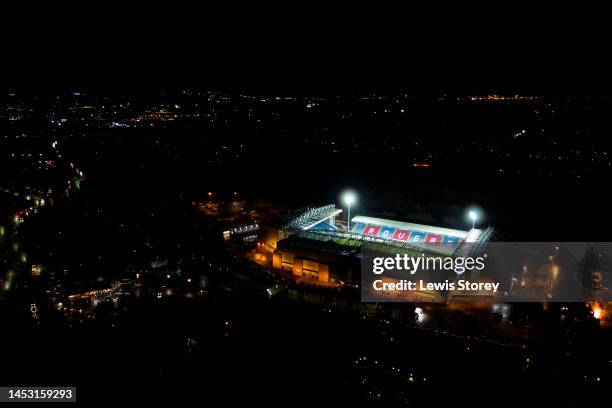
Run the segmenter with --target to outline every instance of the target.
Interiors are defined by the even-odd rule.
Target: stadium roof
[[[382,252],[426,254],[442,256],[466,256],[481,248],[491,235],[492,227],[485,230],[473,229],[467,231],[357,215],[351,219],[351,230],[339,229],[330,219],[343,211],[332,204],[327,206],[305,208],[287,216],[281,227],[293,233],[278,242],[278,250],[299,250],[316,253],[324,252],[338,256],[348,256],[360,258],[363,245],[364,247]]]
[[[464,231],[389,220],[377,218],[358,216],[352,219],[356,222],[352,231],[336,229],[329,230],[323,227],[302,230],[278,242],[278,249],[309,250],[320,251],[340,255],[347,255],[361,257],[361,249],[364,244],[371,250],[393,253],[408,253],[450,256],[467,256],[474,251],[479,249],[489,239],[492,229],[483,230],[475,229]],[[320,227],[328,223],[320,223]]]
[[[336,209],[334,204],[315,208],[310,208],[295,218],[285,225],[285,228],[294,228],[302,230],[307,230],[327,220],[332,217],[336,216],[342,212],[342,209]]]
[[[362,216],[356,216],[351,219],[351,224],[364,223],[362,224],[371,225],[386,226],[411,231],[420,231],[431,234],[443,235],[465,239],[468,235],[470,231],[465,231],[453,229],[430,226],[419,224],[403,222],[385,219]]]

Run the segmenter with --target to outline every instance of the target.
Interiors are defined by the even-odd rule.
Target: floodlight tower
[[[343,199],[348,208],[348,228],[350,231],[350,220],[351,222],[350,213],[351,206],[355,201],[355,194],[351,192],[348,192],[344,194]]]

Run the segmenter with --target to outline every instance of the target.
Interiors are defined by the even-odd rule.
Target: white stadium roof
[[[342,209],[336,209],[334,204],[316,208],[311,208],[292,220],[287,226],[303,230],[307,230],[317,225],[318,224],[338,215],[342,212]]]
[[[360,223],[381,226],[387,226],[406,230],[417,231],[434,234],[450,236],[465,239],[470,233],[470,231],[466,231],[418,224],[371,217],[361,216],[356,216],[351,219],[351,224]]]

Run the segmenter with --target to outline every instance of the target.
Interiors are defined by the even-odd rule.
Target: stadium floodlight
[[[475,227],[475,221],[477,220],[478,216],[476,212],[476,211],[471,210],[468,214],[469,217],[472,221],[472,229],[476,228]]]
[[[351,192],[346,192],[343,197],[343,201],[347,204],[348,208],[348,228],[350,231],[350,212],[351,206],[355,201],[355,194]]]

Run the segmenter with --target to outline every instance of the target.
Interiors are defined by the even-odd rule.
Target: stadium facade
[[[460,230],[357,215],[350,220],[351,229],[336,221],[336,217],[343,211],[332,205],[305,209],[274,223],[264,226],[259,245],[272,253],[272,264],[274,269],[286,271],[298,278],[304,278],[324,284],[357,284],[359,280],[362,248],[366,246],[379,251],[393,253],[399,250],[443,256],[469,256],[479,249],[491,236],[492,228],[480,229]]]

